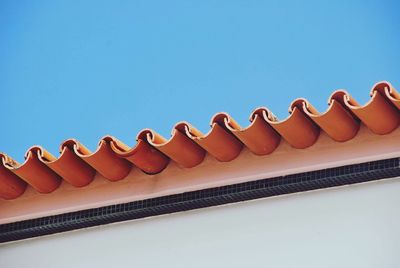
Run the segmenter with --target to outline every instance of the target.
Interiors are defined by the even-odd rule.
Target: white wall
[[[0,267],[177,267],[336,267],[400,267],[400,179],[383,181],[290,195],[162,216],[82,230],[0,245]]]

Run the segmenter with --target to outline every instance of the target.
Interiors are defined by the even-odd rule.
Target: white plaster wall
[[[192,211],[109,225],[0,245],[0,267],[196,267],[353,267],[400,267],[400,179],[394,179],[264,199]]]

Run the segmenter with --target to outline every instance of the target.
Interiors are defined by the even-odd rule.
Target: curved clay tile
[[[224,162],[230,161],[238,156],[243,146],[241,142],[234,136],[227,131],[223,125],[223,121],[221,124],[214,116],[211,123],[210,122],[211,129],[205,136],[198,130],[196,128],[185,122],[181,122],[175,126],[183,132],[184,131],[188,137],[194,141],[204,149],[218,160]]]
[[[252,152],[257,155],[265,155],[273,152],[280,142],[280,135],[265,121],[264,116],[268,116],[269,111],[263,108],[259,108],[254,111],[250,117],[251,124],[245,128],[241,128],[239,124],[231,117],[225,113],[221,113],[214,116],[214,119],[224,125],[227,130],[233,134]]]
[[[94,178],[96,171],[89,165],[76,155],[73,151],[73,145],[67,141],[62,144],[60,149],[61,153],[60,157],[57,159],[53,157],[46,151],[38,146],[38,157],[40,161],[41,161],[60,176],[66,181],[72,185],[76,187],[82,187],[88,185]]]
[[[371,93],[372,95],[373,91],[378,91],[394,104],[399,110],[400,108],[400,93],[398,93],[394,87],[388,82],[384,81],[383,81],[375,84],[372,89]]]
[[[301,149],[306,148],[312,145],[317,141],[319,134],[319,129],[315,123],[311,119],[306,116],[304,112],[297,107],[290,107],[289,112],[290,114],[288,118],[282,121],[278,121],[274,118],[266,117],[266,121],[294,148]]]
[[[17,198],[18,197],[23,194],[25,190],[27,185],[26,182],[21,179],[7,168],[4,166],[9,162],[13,160],[7,160],[7,156],[0,153],[0,198],[8,200]]]
[[[159,151],[150,145],[145,141],[139,138],[136,145],[131,148],[115,138],[111,142],[111,148],[117,155],[126,159],[132,163],[140,169],[146,173],[151,174],[155,174],[160,172],[167,166],[169,162],[169,158]]]
[[[137,137],[140,139],[146,140],[149,144],[153,146],[169,157],[181,166],[186,168],[190,168],[195,166],[201,163],[205,156],[205,151],[193,141],[178,129],[174,128],[172,131],[172,137],[168,141],[160,135],[153,131],[149,129],[142,130]]]
[[[371,99],[368,103],[363,106],[359,105],[352,100],[349,94],[344,95],[344,102],[347,107],[373,132],[380,135],[387,134],[391,132],[396,129],[399,124],[400,120],[400,116],[399,112],[393,104],[378,90],[372,90],[371,95]]]
[[[47,167],[44,163],[39,160],[40,147],[35,146],[30,148],[27,152],[25,156],[25,162],[21,165],[20,165],[14,161],[8,161],[4,166],[13,172],[17,176],[25,181],[40,193],[49,193],[57,189],[61,182],[61,177],[53,171]],[[48,153],[47,158],[52,159],[56,158]]]
[[[107,179],[111,181],[117,181],[122,179],[127,176],[131,169],[131,163],[124,159],[117,156],[111,148],[110,142],[112,141],[112,137],[105,137],[100,140],[97,150],[93,154],[84,146],[80,143],[72,139],[68,140],[63,144],[68,144],[70,148],[72,147],[74,151],[78,156],[92,167]]]
[[[292,108],[296,107],[302,110],[306,114],[323,130],[335,141],[343,142],[352,139],[357,133],[359,129],[359,123],[349,111],[338,101],[331,97],[328,102],[329,108],[323,113],[319,113],[306,99],[300,98],[295,100],[292,104]],[[343,91],[338,91],[333,94],[339,95]]]

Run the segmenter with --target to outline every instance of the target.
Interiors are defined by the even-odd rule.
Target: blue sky
[[[0,7],[0,104],[2,109],[0,149],[21,162],[26,149],[35,144],[41,145],[57,156],[59,144],[67,138],[75,137],[93,150],[101,137],[107,134],[114,135],[129,145],[133,145],[138,131],[149,126],[168,138],[172,127],[177,121],[186,120],[205,132],[209,129],[208,124],[212,115],[219,111],[229,112],[241,125],[247,125],[249,113],[258,106],[267,106],[281,119],[287,116],[288,104],[297,97],[306,97],[321,111],[325,109],[328,96],[334,89],[345,88],[361,103],[367,101],[370,88],[377,81],[388,80],[400,89],[400,5],[394,1],[291,1],[75,1],[1,1]]]

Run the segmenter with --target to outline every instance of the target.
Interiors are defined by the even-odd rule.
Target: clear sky
[[[377,81],[388,80],[400,89],[400,4],[392,1],[89,1],[9,1],[0,2],[0,94],[1,118],[0,149],[21,162],[26,149],[35,144],[42,145],[53,154],[58,155],[58,147],[63,140],[74,137],[93,150],[101,137],[107,134],[115,136],[129,145],[134,145],[137,132],[144,128],[152,128],[168,138],[172,127],[178,121],[187,120],[206,133],[211,116],[220,111],[229,112],[241,125],[247,125],[249,113],[258,106],[267,106],[282,120],[288,115],[288,104],[297,97],[306,97],[321,111],[325,110],[327,98],[334,89],[345,88],[361,103],[367,102],[370,88]]]

